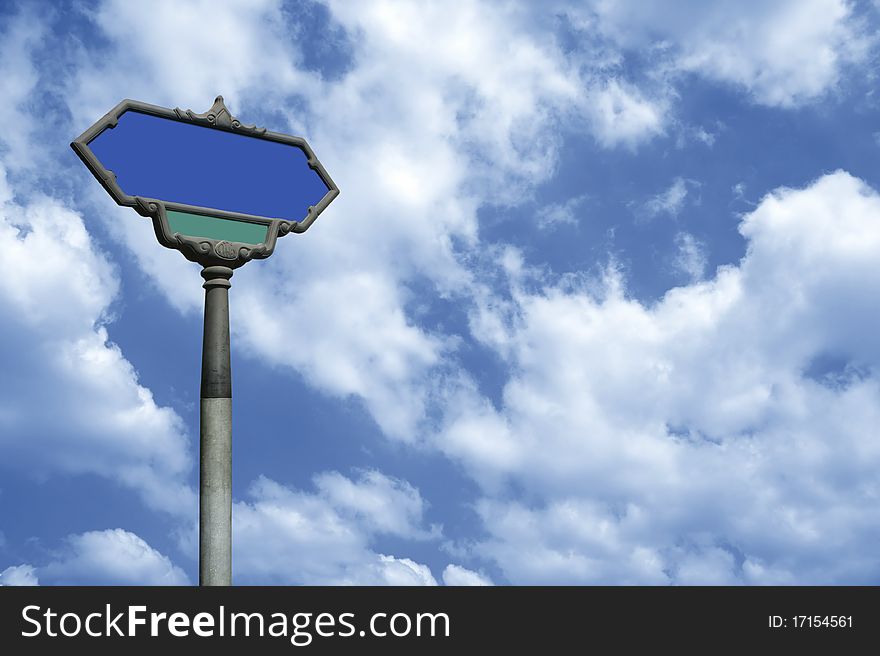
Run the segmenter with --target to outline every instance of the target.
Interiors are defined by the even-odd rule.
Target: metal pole
[[[208,266],[200,272],[205,281],[205,302],[200,411],[200,471],[199,578],[201,586],[231,586],[232,498],[232,409],[228,291],[231,285],[232,269],[224,266]]]

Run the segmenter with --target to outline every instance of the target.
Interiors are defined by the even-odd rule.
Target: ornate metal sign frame
[[[263,127],[244,124],[230,113],[221,96],[217,96],[212,107],[205,113],[196,113],[191,110],[171,109],[129,99],[122,101],[70,144],[72,148],[104,188],[119,205],[133,208],[142,216],[151,218],[158,241],[164,246],[181,251],[186,258],[203,266],[221,266],[236,268],[250,260],[268,258],[275,249],[276,238],[291,233],[304,233],[333,199],[339,194],[339,190],[304,138],[269,131]],[[130,110],[213,129],[236,133],[300,148],[306,154],[308,166],[317,173],[329,189],[317,204],[309,207],[305,217],[299,221],[252,215],[126,194],[119,185],[113,171],[106,169],[88,145],[105,130],[116,126],[121,115]],[[236,220],[268,226],[265,242],[257,245],[184,235],[170,229],[167,211],[176,211],[199,215]]]

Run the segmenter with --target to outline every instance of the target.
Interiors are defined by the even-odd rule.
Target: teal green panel
[[[203,237],[212,239],[251,244],[260,244],[265,241],[268,231],[268,226],[234,219],[224,219],[175,211],[166,211],[171,232],[194,237]]]

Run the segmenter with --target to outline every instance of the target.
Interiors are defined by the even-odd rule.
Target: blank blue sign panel
[[[329,189],[317,172],[309,168],[304,151],[295,146],[129,110],[121,115],[115,128],[104,130],[87,145],[106,168],[113,172],[120,187],[128,195],[265,217],[296,221],[305,220],[309,206],[317,205]]]

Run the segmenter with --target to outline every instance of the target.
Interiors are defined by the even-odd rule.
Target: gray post
[[[224,266],[208,266],[200,272],[205,281],[205,302],[200,411],[200,473],[199,578],[201,586],[231,586],[232,498],[232,409],[228,291],[231,285],[232,269]]]

